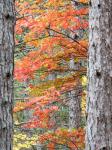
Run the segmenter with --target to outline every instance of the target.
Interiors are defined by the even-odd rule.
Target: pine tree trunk
[[[87,122],[86,143],[86,150],[112,150],[112,0],[100,0],[102,1],[91,0],[90,5],[90,14],[89,19],[90,23],[89,25],[90,29],[89,40],[90,44],[89,49],[89,57],[88,76],[88,81],[89,85],[88,85],[87,106]]]
[[[14,1],[12,0],[0,0],[0,150],[12,150],[12,137],[13,127],[12,123],[13,119],[12,114],[12,110],[13,92],[13,64],[14,58],[13,60],[14,48],[14,22],[15,18],[14,13]]]

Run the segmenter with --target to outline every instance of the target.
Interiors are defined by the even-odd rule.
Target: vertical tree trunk
[[[69,129],[78,128],[80,127],[81,123],[81,86],[80,85],[78,86],[67,94],[69,94]]]
[[[112,0],[100,0],[102,1],[96,0],[91,0],[90,3],[90,14],[89,19],[90,23],[89,28],[90,26],[89,43],[90,41],[89,54],[89,58],[88,77],[89,86],[88,84],[87,108],[87,123],[86,144],[86,150],[112,150]]]
[[[12,121],[12,110],[13,92],[13,64],[14,58],[13,60],[14,48],[14,19],[14,1],[12,0],[0,0],[0,150],[12,150],[12,132],[13,128]]]
[[[42,144],[38,142],[36,148],[36,150],[42,150],[43,146]]]
[[[77,128],[80,127],[81,123],[81,94],[82,90],[81,87],[82,87],[80,82],[79,80],[79,85],[73,89],[73,90],[68,93],[69,101],[69,129]],[[75,65],[74,60],[75,59],[71,59],[69,63],[69,68],[72,70],[77,70],[79,69],[79,65],[77,62]]]
[[[55,80],[56,78],[56,74],[54,72],[50,72],[52,73],[49,73],[47,80],[48,78],[48,82],[49,81]],[[36,148],[38,150],[42,150],[44,147],[43,143],[42,145],[38,140]],[[47,149],[46,146],[45,148]],[[55,119],[54,117],[53,119]]]

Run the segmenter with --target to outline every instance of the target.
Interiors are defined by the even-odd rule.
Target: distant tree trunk
[[[13,124],[12,110],[13,92],[13,74],[14,56],[13,58],[14,52],[14,26],[15,22],[14,9],[14,1],[12,0],[0,0],[0,150],[12,150],[12,140]]]
[[[81,123],[81,97],[82,87],[79,79],[79,85],[69,92],[68,91],[69,103],[69,129],[77,128],[80,127]],[[77,62],[75,65],[74,60],[75,59],[71,59],[69,63],[69,66],[71,70],[74,69],[72,70],[77,70],[79,69],[79,65]]]
[[[42,144],[38,142],[36,148],[36,150],[42,150],[43,146]]]
[[[49,73],[48,78],[49,81],[55,80],[56,79],[56,75],[54,71],[53,73]]]
[[[80,88],[82,87],[79,86],[77,87],[68,93],[69,95],[69,128],[71,129],[80,127],[81,123],[81,89]]]
[[[86,149],[84,150],[112,150],[112,0],[100,0],[102,1],[91,0],[90,3],[90,14],[89,19],[90,23],[89,25],[90,29],[89,38],[90,45],[89,50],[89,56],[88,77],[88,83],[89,83],[88,87],[87,104],[87,123],[86,144]]]

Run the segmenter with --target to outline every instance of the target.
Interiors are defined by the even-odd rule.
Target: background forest
[[[86,115],[85,110],[86,100],[86,87],[87,81],[86,76],[88,41],[88,0],[78,0],[80,1],[71,0],[16,0],[16,23],[15,34],[16,38],[15,61],[15,69],[14,76],[15,74],[14,93],[14,150],[83,150],[85,146],[85,125]]]

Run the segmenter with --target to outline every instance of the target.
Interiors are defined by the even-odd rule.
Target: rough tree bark
[[[86,150],[112,150],[112,0],[91,0],[90,3],[90,11],[89,20],[90,24],[89,25],[90,29],[89,38],[90,45],[89,46],[89,57],[88,76],[88,81],[89,85],[88,85],[87,106],[87,122],[86,143]]]
[[[12,123],[13,119],[12,114],[12,110],[13,92],[13,64],[14,58],[13,60],[14,48],[14,26],[15,22],[14,7],[14,0],[0,0],[0,150],[12,150],[12,133],[13,127]]]

